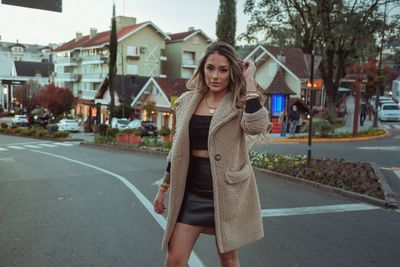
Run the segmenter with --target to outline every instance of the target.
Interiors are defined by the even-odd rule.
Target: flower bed
[[[373,167],[368,163],[347,161],[342,159],[334,159],[318,158],[312,159],[311,166],[307,166],[307,156],[296,156],[278,155],[267,153],[250,152],[250,156],[253,166],[262,168],[289,175],[300,178],[343,189],[381,199],[385,198],[378,178],[374,171]]]
[[[344,138],[363,137],[380,136],[386,134],[386,133],[383,129],[371,128],[370,129],[361,131],[359,132],[355,135],[352,134],[352,132],[346,132],[331,134],[324,135],[322,136],[319,134],[313,134],[313,138],[321,138],[319,137],[328,138]],[[289,139],[307,139],[309,135],[304,135],[300,136],[291,136],[287,138]],[[306,127],[304,131],[305,133],[308,128]]]

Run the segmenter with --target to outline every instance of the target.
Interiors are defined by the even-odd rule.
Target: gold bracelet
[[[261,97],[261,93],[257,91],[247,91],[246,94],[246,98],[251,97],[256,97],[260,98]]]
[[[260,96],[256,94],[248,94],[250,95],[246,95],[246,101],[250,99],[255,99],[256,98],[260,99]]]
[[[163,192],[167,192],[169,189],[170,185],[165,182],[164,182],[159,186],[160,190],[162,190]]]

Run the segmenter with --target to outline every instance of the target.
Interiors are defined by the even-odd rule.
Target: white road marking
[[[25,147],[32,148],[43,148],[41,146],[35,145],[24,145]]]
[[[6,146],[9,148],[15,149],[19,150],[26,149],[25,147],[15,146]]]
[[[392,168],[392,171],[396,174],[399,179],[400,177],[400,168]]]
[[[33,142],[24,142],[16,143],[6,144],[0,145],[0,147],[3,146],[16,145],[20,145],[33,144],[37,144],[42,142],[35,141]]]
[[[69,143],[55,142],[53,144],[64,146],[73,146],[73,144]]]
[[[9,162],[14,162],[14,158],[10,157],[6,157],[4,158],[0,158],[0,161]]]
[[[368,150],[378,150],[395,151],[400,151],[400,146],[372,146],[368,147],[367,146],[363,147],[357,147],[357,149]]]
[[[386,130],[390,130],[391,128],[391,126],[386,124],[383,125],[383,126]]]
[[[42,154],[61,159],[91,168],[117,178],[119,180],[130,189],[130,190],[137,198],[157,222],[165,231],[166,225],[166,221],[164,217],[156,213],[153,208],[153,204],[131,183],[124,177],[112,172],[96,166],[91,164],[89,164],[66,157],[54,154],[36,150],[31,150],[31,151]],[[205,266],[195,252],[192,252],[189,261],[189,265],[195,267],[201,267]]]
[[[56,145],[48,144],[39,144],[40,146],[47,147],[58,147]]]
[[[7,151],[8,149],[0,147],[0,151]]]
[[[277,209],[262,209],[262,217],[274,217],[282,216],[305,215],[317,214],[330,213],[343,212],[358,211],[369,210],[380,209],[379,207],[367,204],[361,203],[354,204],[350,204],[328,205],[324,206],[304,207],[291,208]]]
[[[400,129],[400,124],[393,124],[392,126],[397,129]]]

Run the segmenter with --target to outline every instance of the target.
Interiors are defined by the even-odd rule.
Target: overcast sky
[[[14,42],[18,39],[20,43],[35,44],[62,43],[70,40],[75,37],[75,33],[80,30],[84,35],[88,34],[91,27],[97,28],[98,32],[109,30],[113,0],[63,0],[63,13],[0,4],[0,31],[1,41]],[[202,29],[212,40],[216,39],[215,24],[220,0],[115,0],[116,6],[116,15],[123,15],[137,18],[137,22],[152,21],[163,31],[172,33],[185,31],[191,26]],[[243,14],[244,0],[237,0],[237,35],[245,31],[248,17]]]

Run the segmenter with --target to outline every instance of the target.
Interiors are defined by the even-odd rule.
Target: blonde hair
[[[208,87],[206,83],[204,70],[206,61],[210,55],[215,53],[219,55],[224,56],[228,61],[230,65],[230,81],[228,87],[228,91],[232,91],[233,102],[237,108],[243,108],[245,101],[246,87],[246,83],[243,72],[242,62],[234,48],[228,44],[223,42],[212,42],[208,47],[204,55],[200,61],[198,66],[193,75],[187,82],[187,88],[191,90],[198,91],[204,93],[208,91]]]

